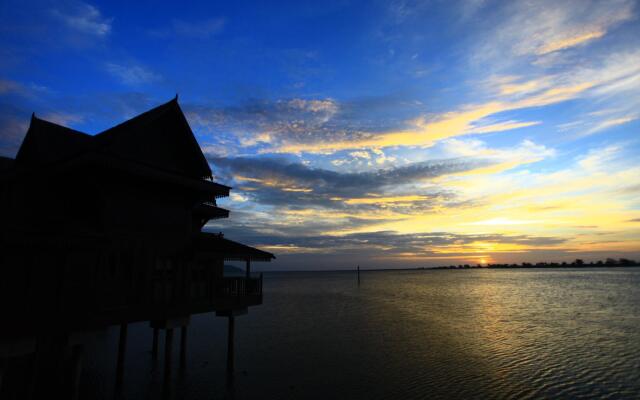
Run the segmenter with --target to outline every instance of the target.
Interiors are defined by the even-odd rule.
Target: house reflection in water
[[[262,278],[251,276],[251,261],[270,261],[274,255],[201,230],[209,220],[228,217],[229,211],[216,206],[216,199],[229,195],[229,187],[213,182],[211,170],[175,98],[169,102],[94,136],[89,135],[33,117],[29,128],[15,159],[0,158],[0,301],[2,325],[0,332],[0,398],[44,397],[59,392],[73,398],[77,395],[83,349],[82,333],[120,326],[116,387],[122,387],[128,323],[150,321],[150,343],[156,356],[159,331],[165,330],[165,383],[171,372],[171,352],[174,329],[181,328],[180,355],[184,364],[189,318],[191,314],[214,312],[229,319],[228,370],[233,377],[233,318],[262,303]],[[223,277],[224,260],[246,261],[246,275],[242,277]]]

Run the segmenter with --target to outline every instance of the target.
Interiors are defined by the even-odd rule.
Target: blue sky
[[[232,211],[231,219],[212,223],[207,229],[226,232],[227,236],[277,253],[273,269],[348,268],[357,263],[371,267],[422,266],[474,263],[640,257],[640,140],[640,5],[634,0],[520,1],[461,0],[457,1],[215,2],[166,3],[160,2],[57,2],[5,1],[0,6],[0,155],[13,156],[26,131],[31,113],[88,133],[96,133],[174,97],[179,92],[180,103],[219,181],[234,188],[232,196],[221,204]]]

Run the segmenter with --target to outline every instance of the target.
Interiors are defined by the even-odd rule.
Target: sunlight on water
[[[378,399],[407,398],[638,398],[640,388],[640,269],[617,269],[613,270],[495,270],[364,272],[360,288],[353,273],[266,273],[264,303],[236,321],[236,363],[238,374],[233,392],[226,391],[224,383],[226,320],[208,315],[193,317],[187,372],[175,375],[175,396],[199,399],[234,395],[238,398],[355,398]],[[162,359],[154,368],[149,352],[152,331],[143,323],[131,328],[131,355],[127,361],[126,398],[144,398],[159,395],[162,379]],[[102,366],[116,365],[112,353],[94,354],[88,370],[95,385],[109,387],[113,373]],[[117,333],[115,329],[95,344],[114,350]]]

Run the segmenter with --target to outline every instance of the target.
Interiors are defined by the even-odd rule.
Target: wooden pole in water
[[[358,264],[357,269],[357,275],[358,287],[360,284],[360,268]]]
[[[0,358],[0,393],[2,389],[3,376],[7,368],[8,360],[5,358]]]
[[[234,375],[234,316],[230,315],[228,318],[228,337],[227,360],[227,379],[232,382]]]
[[[122,387],[123,382],[124,370],[125,357],[126,353],[127,331],[128,325],[125,323],[120,325],[120,331],[118,351],[117,365],[116,374],[116,390],[119,392]]]
[[[181,327],[181,332],[180,353],[180,366],[183,370],[184,369],[186,365],[186,357],[187,335],[187,327],[186,325]]]
[[[79,398],[80,381],[82,370],[82,362],[84,350],[82,345],[75,345],[72,347],[71,368],[71,399],[75,400]]]
[[[158,355],[158,345],[159,333],[159,329],[157,328],[153,328],[153,333],[152,352],[152,356],[153,360],[156,360]]]
[[[171,375],[171,367],[172,351],[173,333],[173,329],[169,328],[170,329],[166,329],[165,340],[165,354],[164,377],[165,383],[168,383]]]

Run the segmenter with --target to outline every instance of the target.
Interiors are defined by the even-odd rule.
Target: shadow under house
[[[0,307],[2,322],[0,333],[0,393],[10,393],[19,398],[48,397],[56,391],[72,398],[77,397],[83,350],[83,334],[116,325],[121,326],[116,371],[116,388],[122,387],[128,323],[148,321],[153,330],[152,355],[157,355],[158,333],[165,330],[165,383],[171,372],[171,354],[174,329],[181,328],[180,353],[183,366],[190,314],[214,312],[228,318],[229,332],[227,370],[233,377],[233,341],[234,317],[246,313],[248,307],[262,304],[262,276],[253,277],[250,270],[252,261],[270,261],[274,255],[201,230],[209,220],[228,217],[229,211],[218,207],[215,200],[229,195],[230,187],[213,182],[211,170],[180,108],[176,98],[110,129],[92,136],[34,117],[15,159],[0,157]],[[241,277],[223,277],[224,260],[246,261],[246,275]],[[22,369],[22,373],[12,373],[13,367]]]

